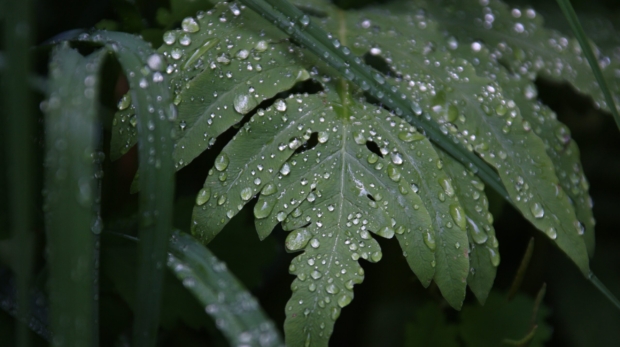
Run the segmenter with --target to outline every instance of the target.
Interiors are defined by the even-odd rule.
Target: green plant
[[[190,231],[200,242],[209,243],[249,202],[254,202],[255,227],[261,240],[266,238],[279,223],[289,233],[284,244],[289,252],[304,251],[292,260],[289,271],[297,276],[291,287],[293,294],[286,306],[286,345],[326,345],[342,309],[353,301],[353,287],[365,279],[359,258],[376,263],[384,256],[373,235],[397,239],[408,264],[423,287],[435,283],[450,306],[460,310],[468,287],[482,304],[490,294],[500,257],[487,192],[507,201],[560,248],[584,274],[605,291],[588,268],[594,248],[594,223],[588,189],[575,142],[551,109],[538,100],[534,80],[539,77],[568,82],[615,116],[620,90],[617,60],[605,65],[599,77],[606,78],[608,89],[600,89],[577,41],[543,27],[541,16],[531,9],[512,9],[499,1],[394,2],[347,12],[323,0],[303,1],[296,7],[280,0],[246,1],[220,4],[181,20],[180,28],[164,32],[162,46],[155,52],[146,42],[127,34],[94,30],[70,38],[75,44],[95,51],[85,58],[65,43],[54,48],[46,104],[46,190],[50,260],[52,326],[58,346],[64,343],[88,345],[95,337],[92,299],[81,297],[82,308],[73,312],[63,309],[76,295],[94,292],[91,263],[96,236],[82,234],[84,229],[102,232],[94,174],[97,169],[96,112],[99,78],[106,52],[115,53],[129,83],[129,92],[120,99],[111,130],[110,158],[118,159],[138,143],[140,164],[132,189],[139,191],[138,276],[135,302],[134,345],[155,345],[165,261],[214,318],[231,343],[280,344],[278,336],[250,298],[251,313],[234,309],[236,302],[218,303],[216,263],[210,263],[208,250],[186,234],[174,234],[184,246],[167,243],[173,228],[173,174],[210,149],[231,128],[235,133],[218,154],[202,188],[196,194]],[[170,28],[184,10],[159,12],[158,20]],[[68,288],[67,268],[81,271],[79,287]],[[74,329],[63,313],[87,323],[84,329]],[[77,241],[71,252],[62,251],[67,237]]]

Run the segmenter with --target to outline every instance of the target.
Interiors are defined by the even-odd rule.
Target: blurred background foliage
[[[355,300],[341,315],[331,340],[333,346],[527,346],[620,346],[620,313],[586,281],[568,259],[508,205],[493,211],[502,259],[493,292],[483,307],[470,294],[461,312],[454,311],[445,303],[436,287],[425,289],[419,284],[405,262],[396,243],[379,239],[385,258],[378,264],[362,263],[368,276],[364,284],[357,287]],[[620,183],[620,137],[611,117],[595,109],[590,99],[576,93],[570,86],[538,79],[539,98],[557,112],[559,119],[568,125],[580,148],[584,170],[590,183],[596,221],[596,252],[590,266],[616,295],[620,295]],[[40,43],[66,30],[91,27],[137,33],[157,47],[164,31],[177,26],[182,19],[208,6],[208,1],[192,0],[37,0],[36,5],[36,42]],[[209,247],[256,296],[270,317],[281,327],[285,318],[284,307],[290,295],[288,265],[293,256],[284,251],[284,231],[278,230],[262,243],[255,234],[250,206],[237,216]],[[99,317],[101,346],[129,346],[131,339],[133,281],[135,277],[135,243],[105,232],[101,239]],[[172,275],[168,274],[165,281],[159,346],[227,346],[225,340],[197,302]],[[137,153],[133,150],[116,162],[104,161],[102,213],[108,229],[123,232],[134,229],[138,200],[129,190],[137,165]],[[620,59],[620,2],[613,0],[573,0],[573,4],[589,36],[605,54]],[[8,237],[6,186],[0,186],[0,346],[14,345],[14,285],[8,259],[15,250]],[[195,195],[201,186],[219,148],[214,148],[177,173],[175,226],[187,231]],[[34,339],[35,345],[46,346],[45,260],[42,210],[38,212],[37,221],[36,283],[39,291],[33,298],[33,326],[39,333]],[[101,102],[104,130],[104,150],[109,147],[110,125],[116,102],[128,88],[116,63],[110,61],[105,68],[104,91]],[[554,1],[510,0],[510,5],[532,6],[544,16],[546,25],[571,35],[568,24]],[[535,243],[531,260],[518,293],[509,301],[506,296],[531,237]],[[39,75],[45,75],[49,51],[41,48],[36,50],[36,68]],[[371,0],[336,0],[342,8],[357,8],[375,2]],[[0,163],[5,162],[6,148],[0,122]],[[42,127],[39,119],[39,136],[35,139],[42,158],[43,144]],[[546,282],[546,293],[539,307],[536,298]],[[4,170],[0,170],[0,182],[6,182]],[[521,343],[529,334],[534,336],[529,342]],[[39,182],[43,179],[41,169],[38,174]]]

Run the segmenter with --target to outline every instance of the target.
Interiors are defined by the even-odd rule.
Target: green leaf
[[[138,183],[140,190],[140,223],[139,266],[136,293],[138,302],[134,327],[134,345],[139,346],[150,346],[155,345],[160,311],[160,302],[163,274],[161,263],[165,260],[169,234],[172,227],[172,212],[174,192],[174,171],[172,159],[171,120],[176,119],[176,110],[171,101],[167,80],[164,75],[165,63],[164,58],[153,50],[149,44],[135,36],[123,33],[96,31],[89,34],[79,35],[78,40],[106,45],[109,50],[115,53],[128,79],[132,102],[136,113],[139,144],[139,167],[140,179]]]
[[[297,61],[300,57],[289,51],[289,45],[282,34],[257,15],[245,10],[243,18],[225,4],[221,4],[197,17],[189,17],[184,20],[183,29],[170,31],[164,34],[164,45],[158,50],[167,60],[166,72],[170,76],[174,101],[178,108],[179,117],[176,121],[176,140],[173,156],[177,170],[182,168],[214,143],[216,138],[229,128],[239,122],[261,102],[289,89],[298,82],[308,79],[310,75]],[[135,144],[137,120],[133,116],[135,111],[130,97],[126,96],[119,103],[119,111],[115,117],[111,148],[111,159],[117,159]]]
[[[220,261],[206,248],[190,236],[177,231],[173,235],[170,245],[170,251],[168,259],[168,266],[183,284],[200,302],[204,306],[205,310],[215,321],[217,326],[224,334],[230,343],[235,346],[239,345],[282,346],[278,332],[274,325],[266,316],[255,299],[229,271],[224,263]]]
[[[97,149],[97,97],[99,89],[98,71],[105,56],[106,50],[99,50],[85,58],[66,44],[62,44],[54,50],[50,67],[50,93],[47,97],[45,109],[46,116],[45,129],[47,147],[46,160],[46,223],[50,270],[50,294],[51,326],[55,339],[74,346],[96,344],[97,328],[95,322],[94,280],[96,276],[95,263],[95,235],[98,221],[94,205],[97,196],[93,157]],[[75,321],[80,321],[80,329],[76,329]]]
[[[504,94],[505,88],[495,80],[480,76],[472,64],[461,58],[454,58],[450,53],[450,41],[441,46],[437,43],[422,45],[403,44],[419,37],[441,40],[443,35],[437,25],[429,18],[423,18],[426,25],[422,28],[414,21],[409,21],[403,16],[393,14],[389,17],[391,23],[401,23],[398,28],[390,24],[380,30],[351,31],[352,46],[378,50],[378,55],[390,60],[397,76],[395,80],[403,93],[429,108],[429,115],[443,126],[444,131],[454,134],[461,144],[471,149],[496,169],[514,204],[527,219],[544,232],[574,261],[584,274],[589,273],[587,252],[583,240],[579,234],[580,226],[571,203],[561,187],[551,160],[545,151],[545,144],[536,134],[531,132],[521,115],[518,105]],[[365,14],[349,21],[360,24],[363,20],[379,23],[389,15]],[[408,6],[396,5],[392,13],[410,13],[416,10]],[[527,154],[522,150],[527,147]]]
[[[602,73],[598,61],[593,52],[593,48],[590,46],[590,42],[584,31],[578,18],[569,0],[557,0],[558,4],[569,23],[586,58],[588,63],[605,99],[605,101],[615,120],[618,127],[620,128],[620,116],[616,107],[614,99],[613,99],[606,81]]]
[[[467,223],[467,230],[470,254],[470,266],[467,283],[470,288],[479,301],[484,304],[493,284],[500,259],[498,243],[493,226],[493,217],[488,210],[488,200],[484,191],[484,184],[472,173],[451,157],[438,151],[443,161],[445,171],[453,180],[455,194],[464,210]]]
[[[194,214],[193,233],[206,241],[212,239],[243,205],[260,192],[261,196],[254,209],[259,235],[264,239],[280,221],[285,229],[291,231],[285,244],[289,251],[306,250],[292,262],[290,271],[298,276],[293,285],[293,296],[287,305],[287,344],[298,345],[308,340],[319,345],[326,344],[336,318],[353,297],[352,287],[363,280],[363,270],[356,261],[360,258],[376,263],[382,256],[381,251],[369,232],[390,238],[396,235],[411,267],[425,286],[434,278],[447,300],[455,307],[460,307],[464,297],[468,265],[468,245],[463,214],[454,214],[451,210],[461,211],[450,180],[441,170],[442,164],[429,141],[408,124],[379,108],[346,98],[342,99],[334,91],[324,94],[294,97],[276,102],[274,106],[257,112],[220,154],[197,198]],[[314,135],[317,140],[316,147],[296,153]],[[367,142],[381,147],[380,156],[368,149]],[[265,138],[273,138],[267,144]]]
[[[460,314],[461,322],[458,327],[460,336],[467,346],[492,347],[503,345],[505,340],[518,341],[535,329],[533,336],[529,342],[529,347],[542,346],[551,338],[552,328],[545,320],[550,314],[549,309],[544,306],[537,308],[533,299],[523,295],[518,295],[511,301],[507,301],[504,296],[493,291],[484,306],[474,305],[466,305]],[[538,309],[538,313],[532,321],[532,312]]]
[[[457,326],[448,323],[446,317],[436,304],[428,303],[415,311],[415,320],[407,324],[405,334],[405,346],[448,347],[458,347],[458,330]]]
[[[510,8],[505,4],[497,0],[489,1],[486,6],[475,0],[462,1],[447,0],[443,1],[429,1],[424,5],[435,19],[439,20],[442,26],[458,39],[459,43],[475,50],[484,45],[494,53],[495,58],[508,66],[512,72],[532,81],[538,76],[560,81],[567,81],[582,93],[590,95],[601,108],[610,110],[601,88],[597,82],[577,40],[563,35],[556,31],[545,29],[542,17],[533,8]],[[598,56],[603,76],[617,105],[620,101],[620,78],[613,73],[620,66],[620,62],[603,56]],[[487,21],[485,17],[486,13],[491,14]]]

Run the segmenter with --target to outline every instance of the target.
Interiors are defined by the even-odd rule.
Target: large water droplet
[[[238,113],[243,114],[247,114],[259,104],[251,95],[245,94],[240,94],[235,96],[233,104],[234,108]]]
[[[400,181],[401,177],[401,174],[398,168],[391,164],[388,164],[387,168],[387,172],[390,179],[396,182]]]
[[[192,17],[186,17],[182,22],[181,26],[183,30],[183,31],[191,33],[196,32],[200,29],[198,22]]]
[[[242,189],[240,193],[242,200],[246,201],[250,199],[253,195],[253,193],[252,188],[248,187]]]
[[[488,236],[485,231],[480,228],[473,220],[468,217],[467,218],[467,222],[469,226],[469,230],[472,237],[475,243],[479,244],[483,244],[487,241],[488,237]]]
[[[198,206],[201,206],[208,202],[210,198],[211,194],[211,190],[209,187],[205,187],[200,190],[197,196],[195,201]]]
[[[308,243],[312,236],[312,234],[306,229],[298,229],[288,234],[286,238],[285,243],[286,248],[290,251],[295,251],[303,249]]]
[[[345,294],[340,297],[339,298],[337,302],[338,306],[343,307],[344,307],[351,303],[352,299],[352,295],[350,296]]]
[[[385,228],[380,229],[376,234],[385,238],[390,239],[393,237],[395,232],[394,231],[391,227],[387,226],[383,227]]]
[[[453,219],[457,226],[458,226],[463,230],[467,229],[466,228],[467,222],[467,218],[463,209],[459,204],[451,204],[450,207],[450,213]]]
[[[222,171],[226,169],[228,166],[229,162],[229,158],[226,153],[221,153],[216,159],[215,163],[215,167],[218,171]]]
[[[441,185],[444,190],[445,194],[450,197],[454,196],[454,189],[451,184],[450,180],[447,178],[443,177],[438,179],[439,184]]]
[[[553,240],[555,240],[557,237],[557,232],[555,228],[553,227],[551,227],[547,229],[546,228],[545,233],[546,235]]]
[[[254,214],[257,219],[263,219],[269,216],[274,208],[275,206],[276,200],[270,199],[266,200],[260,199],[254,207]]]
[[[124,110],[128,108],[131,104],[131,95],[128,93],[124,95],[123,96],[118,103],[118,105],[117,105],[119,110]]]
[[[434,231],[427,231],[425,236],[424,238],[424,242],[427,247],[432,251],[435,251],[436,247],[436,243],[435,238]]]
[[[536,202],[532,204],[531,204],[530,208],[531,212],[535,218],[539,219],[544,217],[545,212],[543,208],[540,203]]]
[[[495,249],[488,247],[487,248],[487,249],[489,252],[491,262],[494,267],[496,267],[499,265],[500,261],[500,256],[496,249]]]
[[[287,105],[285,100],[279,99],[274,104],[274,106],[277,111],[284,112],[287,110]]]
[[[276,191],[277,193],[277,188],[274,183],[271,182],[266,185],[263,188],[260,195],[267,196],[274,194]]]

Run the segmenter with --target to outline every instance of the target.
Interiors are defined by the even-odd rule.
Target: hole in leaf
[[[305,152],[314,148],[318,145],[318,132],[313,132],[307,142],[305,143],[294,152],[294,155],[299,154]]]
[[[367,149],[373,153],[376,154],[382,158],[384,157],[380,150],[379,146],[374,142],[372,141],[367,141],[366,144]]]
[[[376,201],[372,195],[371,194],[367,194],[366,197],[372,201]]]
[[[370,54],[372,53],[368,52],[363,55],[364,62],[380,72],[386,76],[399,77],[399,74],[394,71],[390,65],[382,56],[378,55]]]

